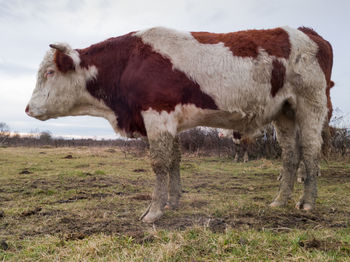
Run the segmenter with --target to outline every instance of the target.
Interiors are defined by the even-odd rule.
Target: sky
[[[178,0],[174,1],[162,0],[90,0],[72,1],[66,0],[0,0],[0,122],[5,122],[13,132],[26,133],[35,133],[48,130],[55,136],[67,137],[118,138],[107,121],[101,118],[84,116],[59,118],[42,122],[26,115],[24,111],[34,89],[38,67],[50,43],[67,42],[74,48],[83,48],[110,37],[125,34],[129,32],[156,26],[163,26],[181,30],[192,31],[229,32],[250,29],[264,29],[287,25],[294,27],[304,26],[311,27],[332,44],[334,53],[334,62],[332,78],[336,85],[331,91],[331,96],[336,115],[343,116],[345,120],[340,124],[350,127],[350,117],[350,56],[349,48],[350,38],[350,0],[344,0],[240,0]]]

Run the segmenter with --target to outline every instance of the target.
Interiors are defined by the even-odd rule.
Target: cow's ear
[[[51,44],[50,47],[54,49],[56,49],[54,56],[54,61],[56,66],[58,70],[64,73],[75,70],[75,67],[74,62],[70,55],[68,54],[69,52],[68,46],[56,44]]]

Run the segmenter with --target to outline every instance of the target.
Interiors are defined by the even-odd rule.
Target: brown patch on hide
[[[241,139],[242,137],[240,133],[236,131],[233,131],[233,138],[236,139]]]
[[[87,83],[87,89],[91,95],[104,101],[116,114],[119,128],[125,131],[128,135],[132,137],[134,132],[146,136],[146,131],[141,113],[151,108],[159,112],[164,111],[170,112],[174,110],[175,106],[179,104],[193,104],[199,108],[208,109],[217,109],[215,102],[210,96],[202,92],[199,85],[191,80],[181,71],[174,69],[170,60],[153,51],[151,46],[144,44],[140,37],[133,36],[133,32],[123,36],[108,39],[100,43],[96,44],[84,49],[77,50],[80,55],[82,67],[87,68],[93,65],[97,67],[98,75],[96,79],[92,80]]]
[[[58,50],[56,50],[54,56],[54,61],[56,65],[57,69],[63,73],[65,73],[69,71],[74,70],[75,68],[73,60],[70,56],[65,54]]]
[[[334,85],[334,83],[335,82],[331,81],[331,77],[333,61],[333,54],[332,47],[330,43],[324,39],[316,32],[313,29],[305,27],[301,27],[297,28],[304,33],[313,41],[318,45],[318,52],[316,55],[319,64],[325,76],[325,77],[327,84],[326,93],[327,97],[328,117],[328,122],[332,116],[333,109],[332,104],[330,97],[330,90]]]
[[[291,45],[289,41],[289,36],[287,32],[281,28],[274,28],[276,29],[260,30],[253,30],[241,31],[230,33],[224,33],[194,32],[191,33],[194,38],[199,42],[203,44],[216,44],[221,42],[232,51],[233,55],[243,57],[251,57],[256,58],[259,52],[258,47],[262,48],[270,55],[287,59],[290,55]]]
[[[279,61],[275,59],[276,60],[273,60],[272,66],[273,66],[271,74],[271,95],[274,97],[281,88],[283,87],[285,79],[286,69],[284,65]]]
[[[242,136],[242,134],[236,131],[233,131],[233,138],[237,140],[241,140],[240,141],[239,143],[245,145],[243,146],[247,146],[252,143],[253,143],[252,139],[248,136]]]
[[[241,139],[242,145],[244,145],[248,147],[249,145],[253,143],[253,142],[252,138],[248,137],[243,137],[245,138]]]

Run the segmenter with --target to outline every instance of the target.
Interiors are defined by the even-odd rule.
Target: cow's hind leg
[[[297,126],[294,117],[286,115],[282,113],[274,123],[276,131],[279,144],[282,149],[282,155],[283,167],[280,175],[281,179],[279,191],[274,200],[270,205],[272,207],[282,206],[286,204],[290,198],[294,185],[297,168],[299,164],[300,159],[299,148],[297,137]]]
[[[319,173],[319,162],[322,140],[321,134],[322,130],[322,126],[326,115],[326,107],[322,108],[323,107],[316,108],[312,107],[306,104],[300,107],[300,116],[297,116],[300,128],[301,156],[304,162],[305,168],[304,191],[302,196],[296,206],[299,209],[309,210],[314,207],[317,196],[317,189],[316,178]]]
[[[301,161],[299,165],[299,167],[297,171],[297,181],[300,183],[304,182],[306,178],[306,172],[305,165],[303,161]]]
[[[179,138],[180,137],[176,136],[173,143],[171,158],[171,163],[169,173],[168,195],[168,196],[167,208],[173,209],[177,209],[178,207],[180,197],[182,192],[180,174],[180,168],[181,154],[180,147]]]
[[[172,150],[174,143],[174,136],[167,132],[162,132],[156,137],[158,138],[149,139],[151,164],[153,170],[156,176],[156,183],[154,191],[152,196],[152,200],[151,204],[146,211],[141,217],[144,222],[151,223],[155,221],[162,216],[167,201],[168,193],[168,175],[170,171],[172,162],[171,159]]]
[[[248,152],[246,149],[243,156],[243,163],[247,163],[249,160]]]

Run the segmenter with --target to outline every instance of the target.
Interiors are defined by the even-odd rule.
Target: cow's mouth
[[[48,120],[50,118],[52,118],[45,115],[34,115],[27,113],[29,116],[42,121]]]
[[[45,116],[35,116],[36,119],[43,121],[47,120],[51,117]]]
[[[43,121],[48,120],[48,119],[52,117],[50,117],[45,114],[37,114],[32,111],[29,107],[28,105],[25,110],[25,113],[29,116],[37,119]]]

